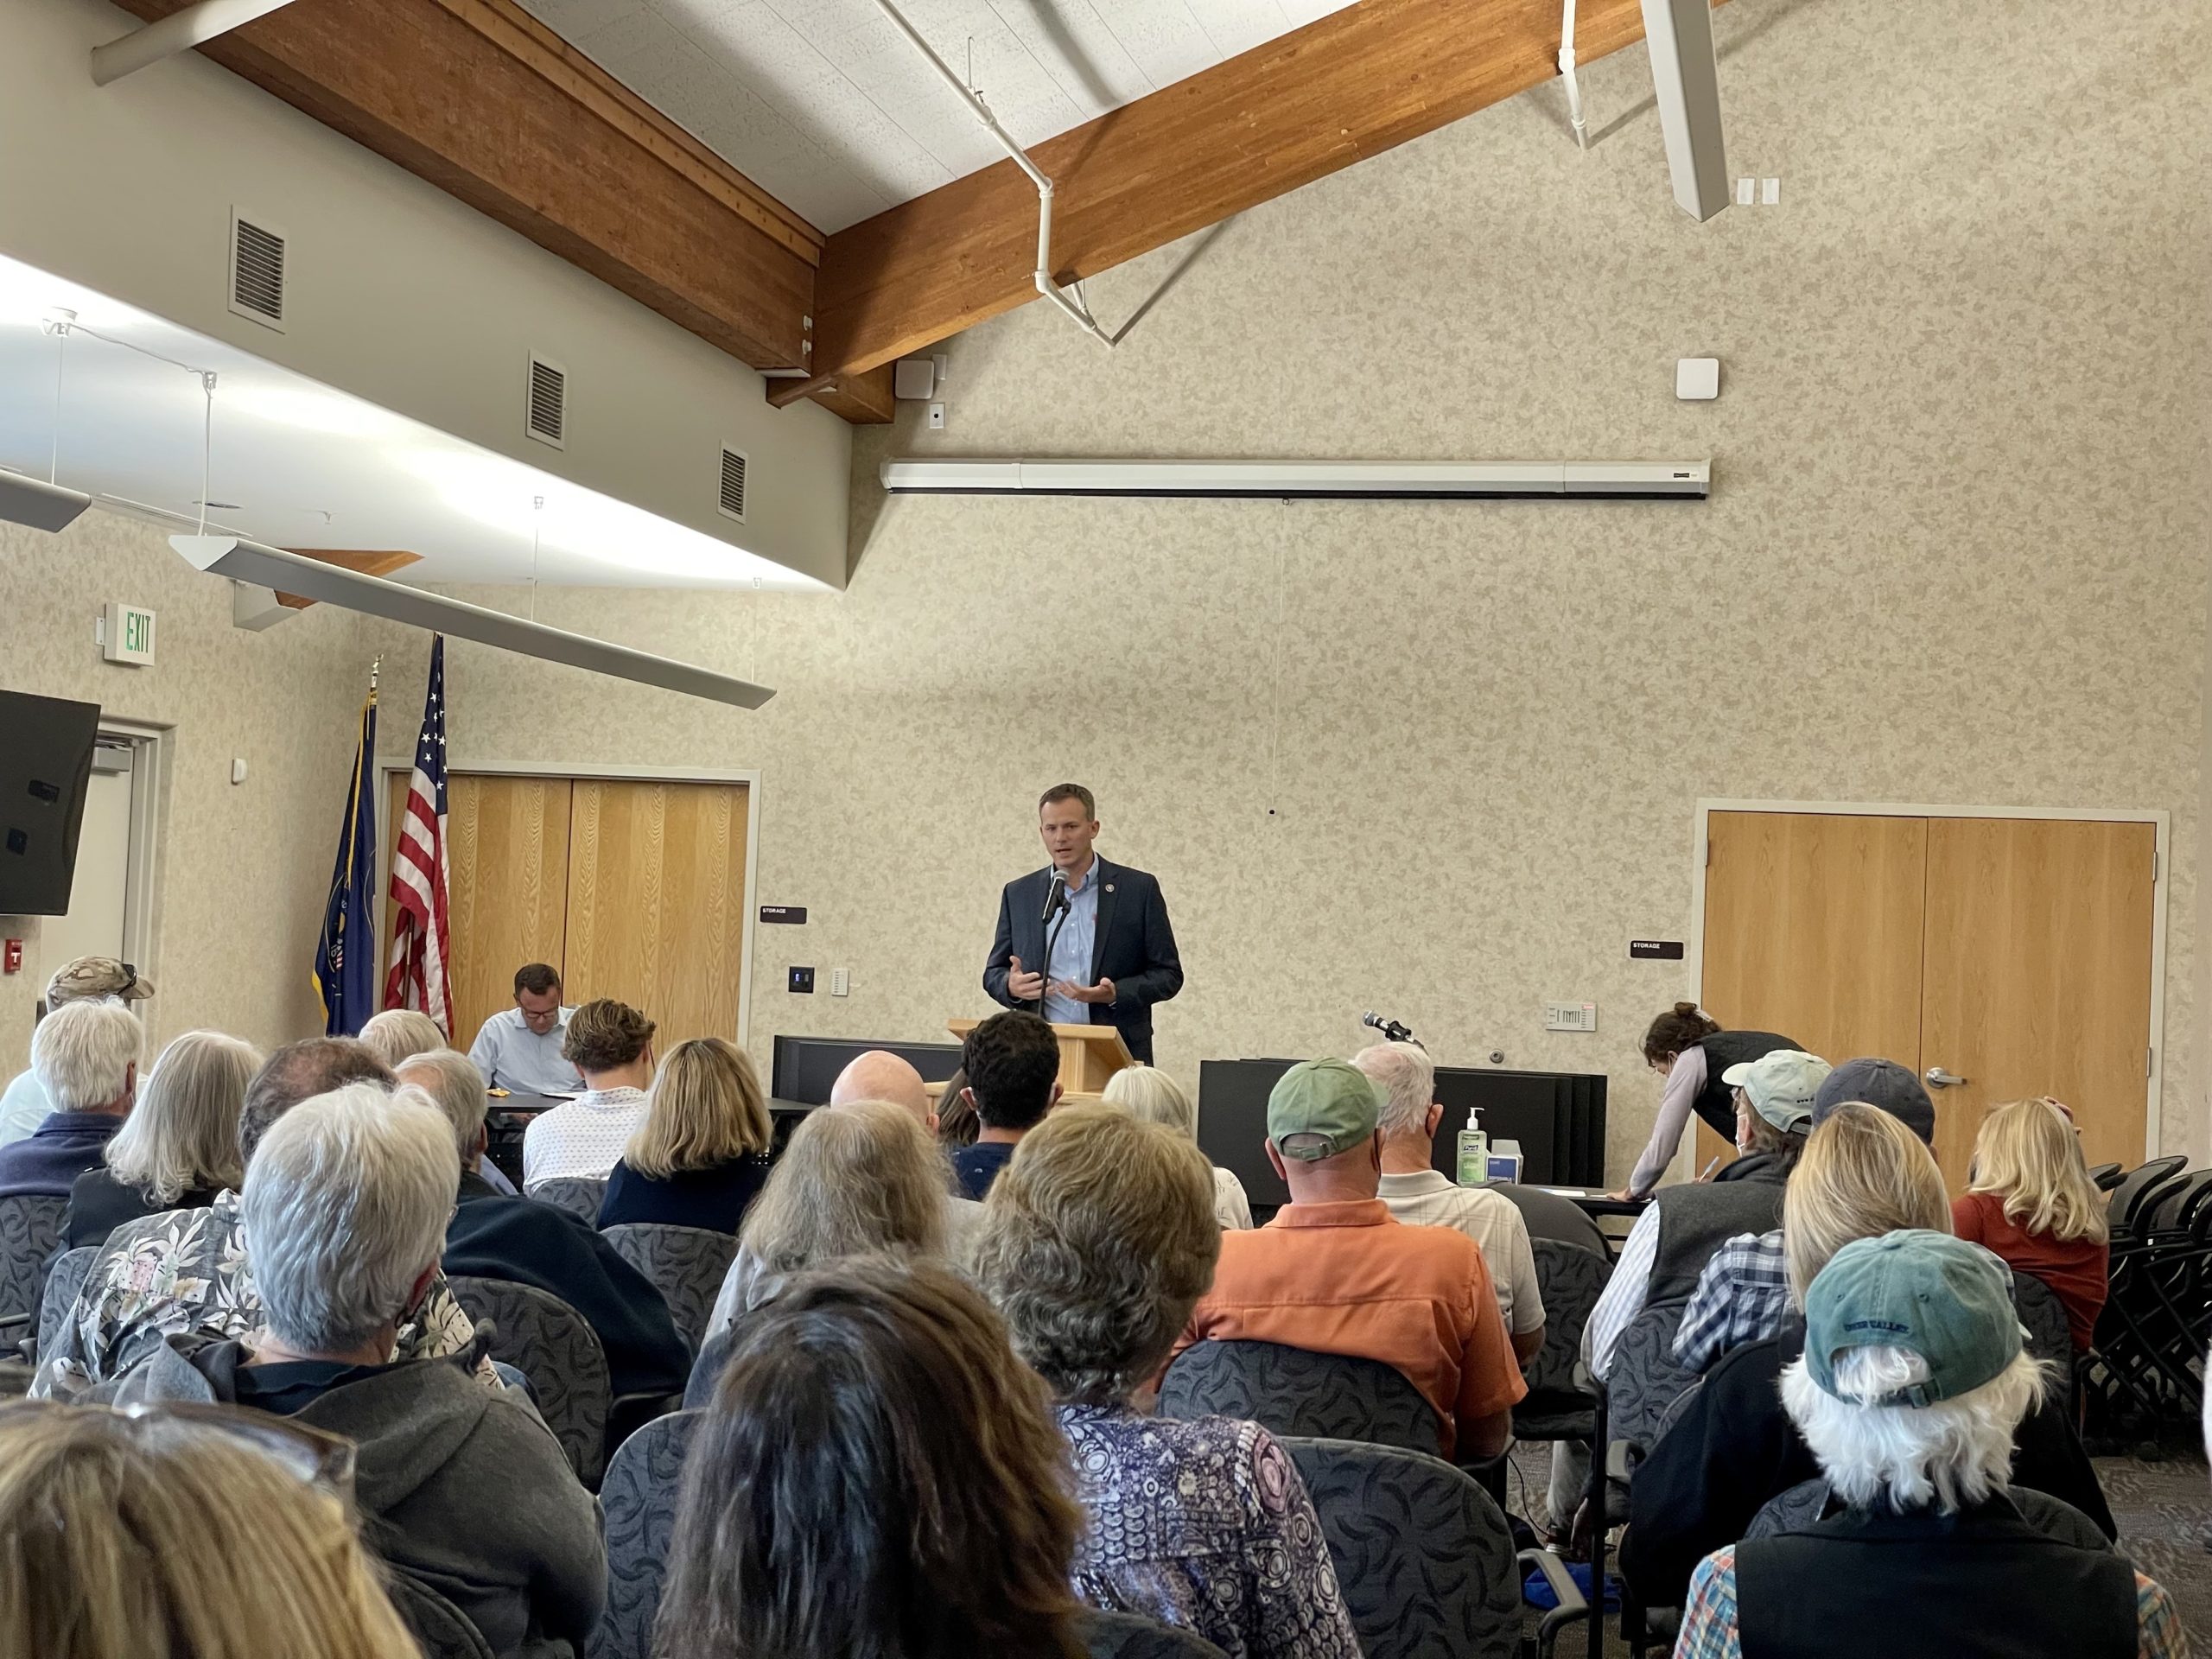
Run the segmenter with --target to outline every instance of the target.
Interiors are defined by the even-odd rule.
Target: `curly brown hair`
[[[613,1071],[633,1063],[645,1052],[657,1028],[655,1023],[636,1009],[613,999],[599,998],[581,1005],[570,1016],[563,1037],[563,1055],[586,1073]]]

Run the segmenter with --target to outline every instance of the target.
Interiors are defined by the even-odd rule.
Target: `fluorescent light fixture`
[[[1710,461],[1482,461],[893,459],[884,462],[880,474],[886,492],[892,494],[1046,495],[1289,499],[1706,499],[1710,489]]]
[[[91,496],[0,468],[0,519],[55,533],[70,525],[91,504]]]
[[[683,663],[561,630],[235,537],[177,535],[169,537],[171,546],[197,569],[242,582],[566,665],[747,709],[758,709],[774,695],[772,690]]]
[[[1729,205],[1730,199],[1710,0],[1641,0],[1656,100],[1674,194],[1679,206],[1697,221],[1707,221]]]

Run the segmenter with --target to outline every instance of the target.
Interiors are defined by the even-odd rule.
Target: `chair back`
[[[602,1235],[621,1257],[653,1283],[666,1301],[673,1321],[696,1355],[701,1346],[708,1320],[738,1246],[734,1235],[667,1224],[623,1224],[607,1229]]]
[[[490,1348],[490,1357],[517,1367],[529,1378],[544,1421],[561,1444],[581,1482],[595,1491],[604,1465],[604,1444],[613,1395],[607,1364],[598,1338],[588,1322],[568,1303],[533,1287],[506,1281],[461,1275],[448,1281],[455,1298],[474,1319],[493,1320],[496,1329]]]
[[[1678,1363],[1673,1354],[1674,1340],[1687,1309],[1683,1305],[1643,1309],[1631,1319],[1616,1344],[1607,1377],[1608,1441],[1628,1441],[1648,1452],[1656,1442],[1671,1406],[1698,1380],[1698,1374]]]
[[[1192,1631],[1132,1614],[1086,1610],[1079,1617],[1079,1630],[1090,1659],[1224,1659],[1222,1649]]]
[[[537,1201],[550,1204],[575,1214],[595,1228],[607,1185],[607,1180],[584,1178],[562,1178],[545,1181],[525,1190],[524,1196]]]
[[[2123,1177],[2122,1166],[2118,1162],[2106,1162],[2090,1167],[2087,1173],[2091,1182],[2099,1191],[2109,1192],[2119,1185]]]
[[[1610,1257],[1605,1237],[1590,1214],[1567,1198],[1531,1186],[1511,1182],[1493,1184],[1487,1189],[1505,1198],[1520,1210],[1532,1243],[1545,1239],[1577,1245]]]
[[[38,1314],[48,1262],[61,1243],[63,1217],[68,1201],[65,1196],[16,1195],[0,1198],[0,1320],[28,1319]]]
[[[2177,1179],[2186,1160],[2182,1154],[2168,1154],[2151,1160],[2126,1175],[2113,1190],[2108,1204],[2108,1220],[2113,1231],[2141,1230],[2141,1217],[2169,1185]]]
[[[653,1633],[664,1584],[681,1489],[683,1465],[702,1417],[689,1410],[648,1421],[624,1440],[609,1462],[601,1493],[608,1570],[607,1602],[588,1649],[589,1659],[652,1659]]]
[[[1548,1238],[1530,1239],[1545,1317],[1543,1346],[1523,1372],[1532,1395],[1553,1392],[1588,1394],[1576,1381],[1584,1329],[1611,1276],[1611,1264],[1601,1249],[1594,1250]]]
[[[2111,1553],[2114,1545],[2087,1516],[2062,1500],[2039,1491],[2015,1486],[2007,1497],[2025,1522],[2048,1536],[2078,1548]],[[1748,1541],[1804,1530],[1826,1515],[1831,1493],[1826,1478],[1817,1478],[1801,1483],[1767,1502],[1751,1519],[1745,1535]]]
[[[1438,1415],[1414,1383],[1395,1368],[1376,1360],[1313,1351],[1262,1341],[1204,1340],[1185,1350],[1167,1369],[1159,1393],[1159,1414],[1181,1421],[1217,1415],[1257,1421],[1276,1436],[1373,1442],[1435,1456],[1442,1433]]]
[[[470,1618],[441,1592],[397,1569],[386,1574],[391,1602],[420,1644],[426,1659],[496,1659],[492,1649]]]
[[[2208,1195],[2212,1195],[2212,1169],[2201,1169],[2185,1173],[2180,1180],[2162,1185],[2154,1198],[2139,1209],[2139,1230],[2149,1234],[2187,1230],[2207,1203]]]
[[[1293,1438],[1283,1442],[1308,1489],[1365,1659],[1425,1659],[1445,1654],[1458,1659],[1513,1659],[1519,1650],[1522,1630],[1520,1578],[1511,1533],[1497,1504],[1471,1476],[1432,1454],[1354,1441]]]
[[[83,1245],[65,1252],[56,1260],[43,1287],[38,1324],[38,1352],[42,1357],[50,1349],[66,1323],[102,1246]]]
[[[2045,1281],[2017,1268],[2012,1273],[2013,1300],[2020,1323],[2027,1332],[2026,1349],[2034,1358],[2052,1362],[2070,1372],[2075,1357],[2069,1322],[2061,1298]]]

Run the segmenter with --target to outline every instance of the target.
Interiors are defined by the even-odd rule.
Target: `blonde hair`
[[[241,1440],[206,1424],[154,1414],[140,1418],[99,1408],[20,1404],[0,1409],[0,1653],[48,1659],[264,1659],[271,1654],[314,1654],[320,1659],[416,1659],[420,1651],[392,1605],[340,1500]]]
[[[389,1066],[397,1069],[402,1063],[419,1054],[451,1047],[448,1036],[427,1014],[413,1009],[386,1009],[371,1017],[359,1029],[359,1039]]]
[[[944,1252],[948,1172],[942,1154],[912,1114],[890,1103],[862,1102],[812,1110],[798,1128],[745,1219],[741,1234],[741,1255],[753,1257],[761,1274],[789,1273],[829,1259],[871,1252],[938,1255]]]
[[[1862,1102],[1841,1104],[1811,1133],[1785,1188],[1783,1220],[1785,1259],[1793,1299],[1801,1308],[1814,1278],[1847,1243],[1901,1230],[1921,1230],[1948,1234],[1953,1231],[1948,1200],[1940,1170],[1926,1144],[1902,1121]]]
[[[179,1035],[162,1050],[122,1127],[107,1143],[101,1156],[118,1182],[143,1192],[158,1209],[169,1207],[189,1189],[237,1189],[244,1177],[237,1128],[247,1086],[264,1058],[251,1044],[220,1033],[194,1030]]]
[[[734,1045],[720,1038],[698,1038],[678,1043],[661,1062],[650,1092],[648,1112],[622,1156],[626,1166],[638,1174],[661,1180],[683,1171],[704,1169],[769,1150],[774,1127],[750,1057]]]
[[[1100,1096],[1105,1104],[1119,1109],[1141,1122],[1164,1126],[1195,1141],[1197,1131],[1197,1113],[1187,1094],[1171,1076],[1147,1065],[1140,1064],[1113,1073]]]
[[[1974,1148],[1968,1192],[1999,1197],[2005,1217],[2029,1233],[2068,1241],[2106,1242],[2109,1235],[2107,1202],[2090,1179],[2078,1139],[2058,1103],[2037,1096],[1993,1107],[1980,1127]]]

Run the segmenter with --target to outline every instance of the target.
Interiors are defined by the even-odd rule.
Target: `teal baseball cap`
[[[1728,1067],[1721,1079],[1729,1087],[1743,1089],[1757,1113],[1777,1129],[1788,1134],[1805,1130],[1810,1126],[1820,1087],[1833,1069],[1823,1059],[1802,1051],[1782,1049],[1770,1052],[1757,1059]]]
[[[1805,1365],[1813,1381],[1827,1395],[1856,1405],[1926,1407],[1957,1397],[1995,1380],[2022,1351],[2022,1332],[2012,1300],[2011,1271],[1997,1255],[1978,1245],[1931,1230],[1904,1230],[1845,1244],[1815,1279],[1806,1296]],[[1890,1346],[1916,1355],[1926,1365],[1928,1378],[1882,1397],[1863,1401],[1839,1391],[1834,1370],[1838,1358],[1854,1349]]]
[[[1300,1063],[1287,1071],[1269,1094],[1267,1118],[1268,1137],[1284,1157],[1313,1162],[1342,1154],[1372,1138],[1378,1128],[1382,1096],[1374,1082],[1344,1058],[1325,1058]]]

